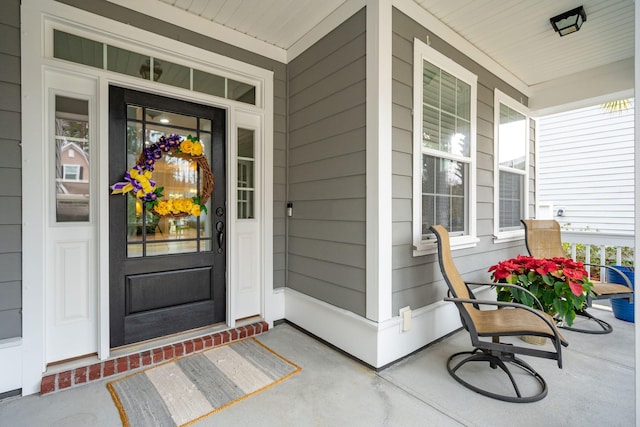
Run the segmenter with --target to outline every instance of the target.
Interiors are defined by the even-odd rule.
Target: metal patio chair
[[[474,350],[456,353],[448,358],[447,367],[449,374],[462,385],[480,394],[503,401],[524,403],[537,401],[544,398],[548,391],[546,381],[527,363],[515,355],[518,354],[556,360],[559,368],[562,368],[561,348],[568,345],[556,327],[554,319],[543,311],[539,302],[528,290],[520,288],[532,295],[541,309],[534,309],[518,303],[504,302],[492,300],[478,300],[457,270],[451,254],[448,231],[442,226],[438,225],[429,228],[437,236],[438,256],[441,271],[449,289],[449,296],[444,300],[455,303],[460,315],[463,327],[469,332]],[[493,369],[500,368],[509,379],[513,391],[509,394],[488,390],[465,379],[458,372],[462,367],[471,362],[485,362]],[[502,337],[534,336],[550,338],[553,349],[538,349],[511,343],[500,342]],[[518,368],[536,381],[539,388],[537,392],[524,395],[508,366]],[[496,309],[480,309],[492,306]]]
[[[559,257],[564,258],[568,257],[562,245],[560,225],[556,220],[542,220],[529,219],[520,221],[525,225],[525,238],[527,249],[530,255],[537,258],[550,258]],[[592,305],[593,300],[625,298],[633,302],[633,292],[631,283],[623,272],[611,266],[592,264],[585,264],[585,266],[593,266],[602,267],[617,272],[624,280],[627,286],[619,284],[596,281],[592,281],[593,285],[592,289],[594,296],[587,295],[587,308],[576,313],[596,323],[602,329],[589,329],[563,326],[564,328],[578,332],[596,334],[603,334],[610,333],[613,329],[611,325],[605,321],[595,317],[585,310]]]

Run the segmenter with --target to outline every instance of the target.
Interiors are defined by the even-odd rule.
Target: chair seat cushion
[[[555,324],[555,320],[548,314],[541,311],[537,311],[554,324],[553,329],[543,320],[535,314],[527,310],[520,308],[505,308],[496,310],[475,310],[472,315],[479,335],[484,336],[509,335],[529,335],[533,332],[539,333],[554,339],[554,330],[557,331]],[[567,343],[566,339],[558,332],[561,341],[566,345]]]
[[[597,297],[608,295],[622,294],[633,293],[632,289],[624,285],[612,283],[598,282],[593,282],[593,286],[592,290]]]

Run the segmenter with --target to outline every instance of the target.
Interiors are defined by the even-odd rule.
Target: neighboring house
[[[567,230],[580,231],[587,230],[608,233],[633,234],[635,217],[634,212],[634,102],[629,108],[613,112],[603,109],[602,104],[542,117],[538,120],[539,132],[537,181],[538,191],[538,204],[551,206],[554,218]]]
[[[90,193],[89,188],[90,162],[87,153],[83,150],[81,146],[74,142],[66,142],[65,137],[60,137],[58,150],[59,156],[58,173],[56,177],[56,205],[57,221],[61,222],[86,221],[89,217],[89,203]]]
[[[456,307],[442,301],[446,294],[429,225],[442,222],[450,231],[459,269],[466,278],[486,281],[488,266],[525,251],[519,217],[535,216],[535,121],[531,119],[527,86],[433,17],[412,0],[345,1],[289,51],[220,26],[160,1],[96,0],[8,0],[0,4],[1,83],[7,90],[0,113],[3,153],[0,164],[0,392],[37,393],[42,375],[50,364],[87,355],[108,359],[113,348],[210,324],[233,326],[248,319],[289,320],[373,367],[384,366],[461,327]],[[216,181],[206,214],[197,221],[165,219],[148,235],[139,225],[141,206],[128,196],[110,195],[108,190],[135,162],[143,144],[169,132],[196,134],[203,143]],[[82,149],[55,153],[56,118],[65,114],[87,124]],[[168,197],[199,191],[192,164],[175,161],[157,174],[176,181]],[[88,211],[69,221],[62,219],[57,194],[85,195],[87,190],[71,189],[74,183],[88,186]],[[627,76],[606,90],[631,90]],[[399,311],[409,306],[412,325],[404,324]],[[67,122],[64,132],[73,133],[76,125]]]

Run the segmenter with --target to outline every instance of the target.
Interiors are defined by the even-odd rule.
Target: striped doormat
[[[266,389],[298,373],[301,368],[277,354],[254,338],[247,339],[200,353],[176,359],[161,365],[109,382],[107,386],[119,411],[124,426],[186,426],[219,411],[243,399]]]

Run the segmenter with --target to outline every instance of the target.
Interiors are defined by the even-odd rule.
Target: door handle
[[[220,221],[216,223],[216,229],[218,233],[217,236],[218,248],[217,252],[222,254],[222,250],[224,242],[224,229],[225,227],[224,222]]]

